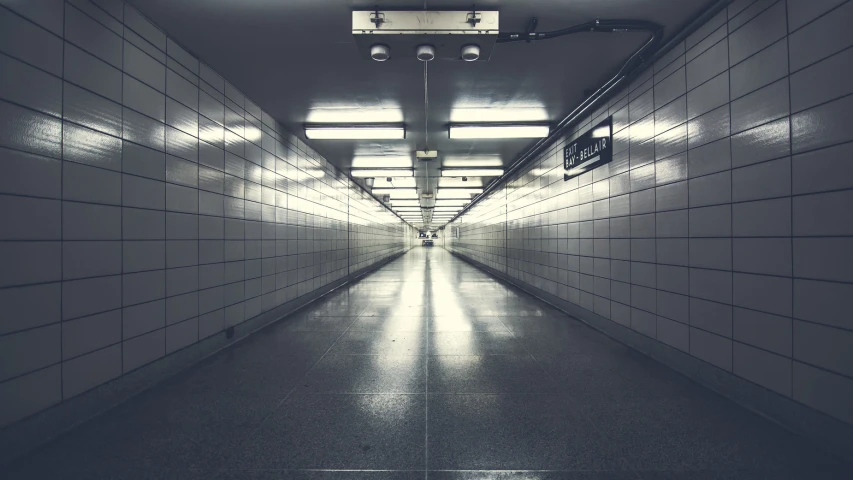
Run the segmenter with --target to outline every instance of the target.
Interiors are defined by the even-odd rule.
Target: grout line
[[[234,472],[345,472],[350,472],[355,473],[364,472],[387,473],[402,473],[406,472],[417,473],[423,473],[427,472],[426,470],[414,469],[363,469],[301,468],[237,469],[226,469],[219,470]],[[605,474],[611,471],[556,469],[516,469],[512,470],[500,469],[434,469],[428,471],[435,472],[455,472],[462,473],[466,472],[477,473],[509,473],[513,474],[526,472],[535,473],[603,473]],[[659,470],[665,472],[683,472],[680,470]],[[185,470],[174,470],[177,471],[196,471],[201,469],[187,469]]]
[[[729,150],[729,163],[727,172],[729,172],[729,226],[730,230],[729,247],[729,256],[728,260],[731,282],[730,290],[732,302],[734,304],[735,293],[734,268],[734,250],[735,246],[734,237],[734,217],[732,203],[734,193],[734,180],[732,160],[734,158],[731,138],[733,134],[731,125],[732,113],[732,104],[731,93],[732,89],[731,80],[731,47],[729,25],[730,21],[728,19],[725,24],[726,28],[726,38],[727,46],[726,50],[727,58],[727,66],[726,70],[729,94],[727,99],[727,103],[729,116],[729,123],[727,135]],[[733,373],[735,360],[734,347],[734,313],[732,313],[732,319],[728,337],[731,345],[730,360],[730,366],[728,370]],[[690,316],[688,311],[688,319],[691,320]],[[688,263],[690,262],[688,255]]]
[[[168,234],[167,230],[168,226],[168,216],[166,213],[166,206],[168,202],[168,190],[164,184],[163,202],[163,248],[164,252],[163,257],[164,282],[163,283],[164,321],[163,329],[164,357],[170,354],[168,347],[169,328],[168,315],[168,304],[165,299],[168,293],[168,288],[169,284],[167,272],[168,260],[168,251],[167,242]],[[164,71],[164,111],[164,119],[168,117],[168,98],[165,94],[168,76],[168,67]],[[169,130],[164,127],[164,155],[167,155],[168,145],[167,135],[165,132]],[[163,174],[164,181],[168,173],[168,163],[164,161]],[[122,236],[123,244],[125,238],[123,230]],[[124,172],[124,162],[122,162],[122,172]],[[124,210],[122,207],[122,218],[124,215]],[[122,77],[122,84],[124,81],[124,74]],[[124,91],[122,87],[122,96]],[[122,221],[122,229],[124,223]],[[123,47],[122,56],[124,51]]]
[[[127,373],[124,365],[125,351],[124,312],[124,250],[125,246],[124,235],[124,172],[124,140],[125,135],[124,128],[125,113],[124,100],[124,78],[125,64],[124,31],[127,27],[125,26],[124,19],[125,6],[122,2],[121,9],[121,13],[122,17],[119,22],[122,30],[121,41],[121,100],[120,105],[121,130],[120,134],[122,145],[121,154],[120,181],[119,188],[120,192],[119,205],[119,217],[121,222],[120,249],[121,255],[119,277],[120,290],[119,297],[119,302],[120,340],[120,347],[121,357],[120,362],[121,372],[119,377],[123,376]],[[63,85],[66,83],[63,78]]]
[[[196,336],[194,344],[202,341],[201,332],[202,325],[201,321],[202,317],[201,310],[201,298],[199,286],[201,285],[201,269],[199,264],[200,238],[200,221],[201,203],[200,194],[201,190],[198,188],[199,182],[199,171],[198,167],[195,171],[196,188],[195,186],[196,210],[195,214],[196,226],[196,257],[194,262],[196,270],[196,286],[195,290],[196,298]],[[199,121],[202,116],[198,111],[201,107],[201,94],[202,90],[201,79],[199,76],[199,83],[196,89],[196,121],[197,131],[195,136],[196,140],[196,148],[199,152],[197,162],[199,166],[202,165],[200,156],[201,146],[201,140],[199,136],[201,133],[201,122]],[[164,206],[164,210],[168,210],[168,201]],[[262,314],[264,311],[261,304],[260,313]],[[245,241],[244,243],[244,261],[245,259]],[[166,73],[168,80],[168,68],[167,66]],[[257,297],[263,297],[261,292]],[[245,218],[245,206],[244,208],[244,220]],[[262,278],[262,271],[259,277]],[[262,305],[262,300],[258,300],[260,301]],[[168,252],[168,243],[167,250]]]
[[[65,159],[64,161],[65,145],[64,141],[65,135],[64,107],[65,105],[65,82],[61,80],[60,93],[60,160],[60,229],[60,255],[59,302],[60,310],[59,315],[60,337],[59,348],[60,346],[60,382],[59,403],[65,402],[64,377],[64,333],[64,313],[62,309],[64,298],[63,288],[65,276],[64,265],[65,256],[64,213],[64,185]],[[65,76],[65,43],[63,40],[62,47],[61,72],[63,80]],[[65,31],[67,4],[63,1],[63,14],[62,37],[65,38]]]
[[[790,54],[790,13],[787,4],[785,4],[785,15],[786,33],[785,37],[787,54],[786,59],[787,59],[788,101],[789,112],[788,113],[788,127],[789,153],[791,156],[790,166],[791,170],[790,181],[790,194],[793,195],[794,189],[794,157],[793,134],[793,119],[791,87]],[[794,349],[795,345],[795,303],[794,298],[796,281],[792,280],[791,285],[790,299],[791,305],[791,344],[790,357],[795,359],[795,353]],[[795,258],[794,241],[794,200],[792,196],[790,203],[790,232],[791,237],[790,242],[790,258],[792,267],[791,272],[793,277],[794,271]],[[788,397],[793,398],[794,373],[793,361],[792,360],[790,376],[790,393]]]
[[[428,441],[429,419],[429,392],[428,388],[429,378],[430,348],[429,350],[430,322],[432,317],[426,314],[426,312],[422,312],[422,318],[424,318],[424,328],[426,340],[424,361],[425,363],[425,428],[424,451],[425,473],[425,480],[428,480],[429,470]],[[426,304],[423,309],[430,308],[432,298],[431,285],[432,287],[431,274],[428,264],[425,266],[424,287],[426,290]],[[425,259],[428,263],[429,258]]]
[[[844,6],[849,1],[842,1],[842,2],[819,15],[813,19],[797,28],[796,30],[787,32],[785,36],[789,36],[792,34],[801,30],[817,21],[822,18],[831,14]],[[787,14],[786,16],[786,26],[788,26]]]
[[[655,226],[654,254],[655,264],[656,266],[658,263],[658,258],[657,223],[657,194],[658,190],[655,186],[654,191],[655,218],[654,216]],[[653,153],[651,166],[652,164],[654,171],[655,185],[657,184],[657,168],[658,164],[657,157],[657,141],[653,135],[652,140],[652,151]],[[652,99],[652,122],[654,126],[654,130],[656,130],[656,119],[655,115],[657,111],[655,107],[656,100],[655,95],[656,90],[653,84],[653,88],[651,89]],[[608,289],[608,302],[611,302],[608,305],[608,313],[607,317],[609,320],[612,316],[610,312],[610,308],[612,305],[612,301],[610,299],[612,296],[612,289]],[[657,289],[658,285],[657,276],[657,270],[655,273],[655,290],[654,294],[655,306],[655,310],[657,310]],[[658,330],[659,328],[659,324],[657,315],[655,314],[654,320],[655,322],[655,340],[659,341],[658,338],[659,334]],[[610,232],[608,228],[608,255],[610,257],[609,244]],[[609,202],[610,194],[608,189],[608,205],[609,207]],[[685,96],[685,108],[687,104],[686,99],[686,93]],[[718,29],[715,29],[714,32],[710,33],[709,36],[713,34]],[[612,283],[609,283],[608,286],[612,288]],[[609,190],[609,179],[608,181],[608,188]],[[686,51],[685,53],[685,61],[686,59]],[[608,226],[609,228],[609,218],[608,220]],[[687,185],[689,188],[689,181]],[[699,45],[698,43],[693,46]],[[594,279],[596,277],[593,275]],[[704,38],[701,40],[704,41]],[[685,45],[686,48],[686,42]],[[686,67],[685,70],[686,73]],[[609,215],[609,209],[608,212]],[[689,210],[688,213],[689,216]]]

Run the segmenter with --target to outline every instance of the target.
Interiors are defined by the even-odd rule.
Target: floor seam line
[[[424,329],[425,331],[425,386],[425,395],[424,399],[425,405],[425,426],[424,449],[424,479],[428,480],[429,474],[428,432],[429,430],[429,392],[428,388],[429,378],[430,347],[429,343],[430,331],[430,322],[432,317],[428,314],[427,310],[430,310],[431,304],[431,294],[430,290],[431,282],[426,281],[430,271],[427,268],[427,273],[424,278],[424,287],[426,290],[426,303],[424,307],[423,317],[425,321]]]

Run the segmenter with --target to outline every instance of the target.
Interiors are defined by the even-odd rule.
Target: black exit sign
[[[564,148],[564,182],[596,167],[610,162],[612,158],[612,116],[592,128],[582,136],[572,142]]]

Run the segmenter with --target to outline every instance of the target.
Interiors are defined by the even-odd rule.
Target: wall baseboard
[[[117,406],[224,349],[246,338],[257,331],[281,320],[338,289],[367,275],[405,254],[406,250],[368,267],[362,269],[317,290],[254,317],[234,327],[234,336],[228,339],[223,331],[97,387],[16,422],[0,430],[0,464],[6,463],[28,452],[83,423]]]
[[[518,283],[511,277],[495,269],[451,251],[454,256],[500,280],[553,306],[580,321],[621,343],[657,361],[705,387],[733,401],[743,407],[769,420],[848,461],[853,461],[853,426],[764,388],[635,331],[530,285]]]

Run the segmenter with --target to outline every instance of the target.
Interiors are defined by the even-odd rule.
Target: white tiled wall
[[[413,231],[305,144],[283,130],[267,113],[120,0],[0,0],[0,339],[0,427],[72,397],[397,254],[412,245]]]
[[[459,240],[445,234],[447,249],[511,276],[517,282],[545,291],[764,387],[853,424],[853,213],[853,28],[853,1],[739,0],[728,7],[575,129],[574,135],[560,142],[453,224],[461,228]],[[614,161],[564,183],[561,152],[566,143],[609,115],[614,116]]]

